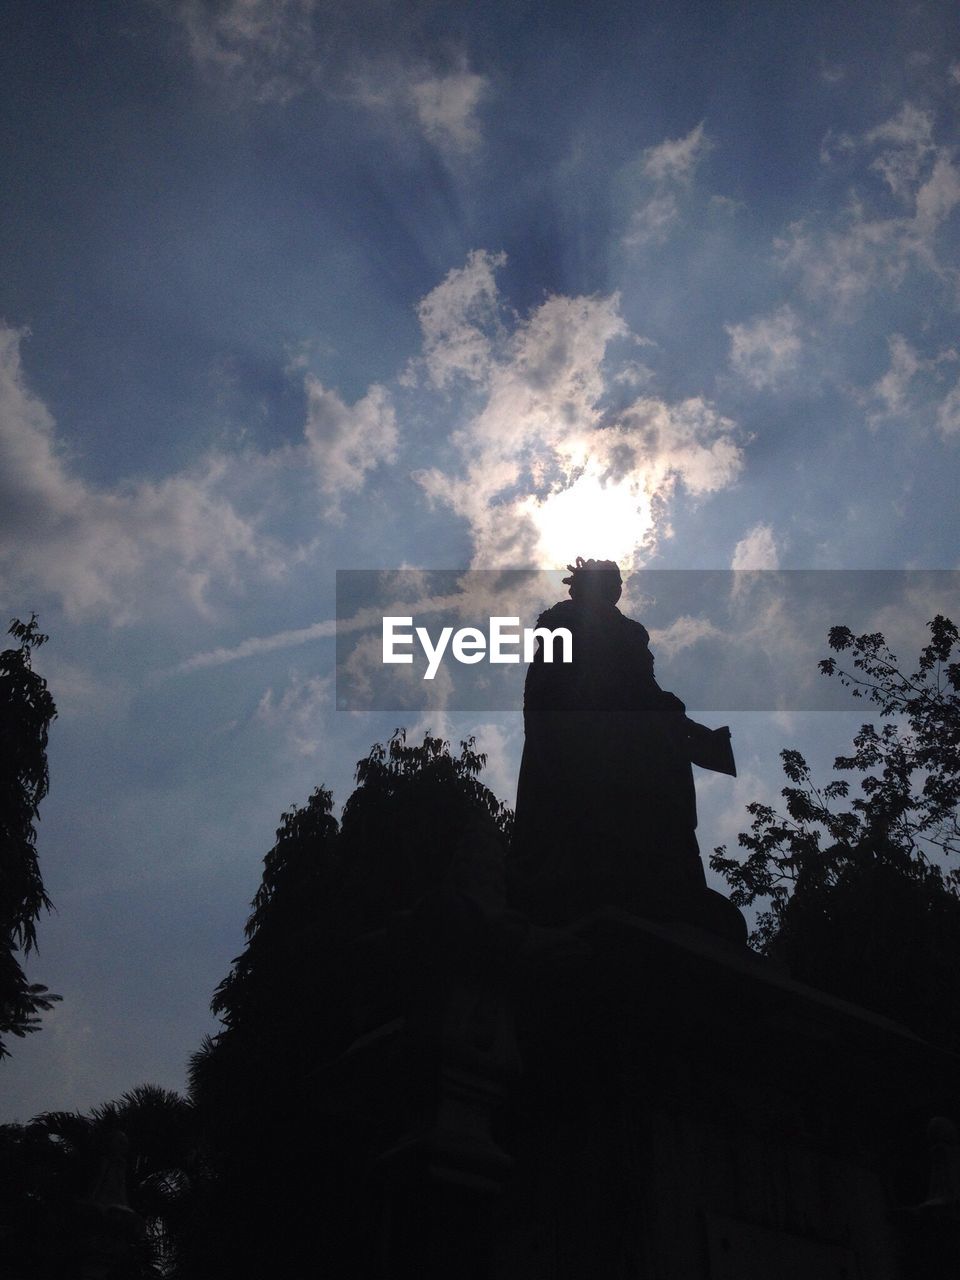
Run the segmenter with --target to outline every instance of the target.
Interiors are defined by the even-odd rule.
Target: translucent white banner
[[[618,609],[647,627],[658,685],[680,697],[690,711],[849,710],[851,692],[818,671],[819,660],[830,655],[827,638],[830,627],[843,624],[857,634],[882,631],[905,671],[911,671],[927,636],[926,623],[937,614],[960,619],[960,570],[789,570],[783,571],[643,570],[627,575]],[[485,711],[520,709],[533,629],[541,613],[568,597],[564,571],[343,570],[337,573],[336,706],[349,711],[418,710]],[[563,661],[563,637],[554,641],[554,660]]]

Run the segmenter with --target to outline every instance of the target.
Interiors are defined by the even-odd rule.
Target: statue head
[[[562,580],[569,588],[569,594],[573,600],[587,602],[602,602],[612,605],[616,604],[622,594],[622,580],[618,566],[614,561],[577,558],[575,564],[567,566],[571,576]]]

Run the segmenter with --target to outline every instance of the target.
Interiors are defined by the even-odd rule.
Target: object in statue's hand
[[[728,725],[714,730],[688,719],[686,723],[689,758],[692,763],[711,771],[736,776],[736,767],[732,749],[730,731]]]

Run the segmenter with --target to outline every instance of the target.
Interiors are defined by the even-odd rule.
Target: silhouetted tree
[[[124,1189],[129,1207],[139,1218],[139,1226],[123,1250],[116,1250],[116,1269],[103,1274],[130,1276],[133,1280],[175,1273],[178,1241],[189,1225],[199,1160],[194,1108],[179,1093],[144,1084],[87,1113],[52,1111],[36,1116],[29,1124],[0,1126],[0,1231],[4,1260],[15,1280],[61,1280],[87,1265],[91,1221],[96,1222],[98,1184],[115,1134],[123,1133],[126,1147]]]
[[[317,913],[328,908],[336,864],[335,841],[339,825],[332,816],[332,796],[327,789],[318,786],[304,806],[283,813],[275,844],[265,857],[262,881],[251,906],[253,910],[245,925],[246,949],[232,962],[232,970],[216,990],[211,1006],[227,1030],[243,1031],[257,1022],[263,1031],[277,1031],[269,1026],[279,1006],[279,994],[303,968],[303,949],[317,925]]]
[[[351,922],[353,929],[382,927],[391,914],[409,909],[440,881],[467,810],[483,815],[507,843],[512,828],[513,814],[479,779],[487,757],[477,750],[473,737],[461,742],[459,754],[453,755],[446,740],[426,734],[421,744],[408,745],[405,731],[399,728],[385,745],[375,744],[366,758],[358,762],[356,774],[358,785],[344,806],[342,824],[344,910],[355,913]]]
[[[345,804],[343,817],[345,829],[361,814],[379,813],[382,817],[392,804],[411,794],[416,795],[418,805],[426,799],[429,812],[436,812],[434,801],[441,801],[452,795],[490,815],[503,838],[508,841],[512,828],[513,812],[478,778],[487,762],[486,754],[476,751],[476,740],[472,737],[461,741],[459,755],[451,755],[448,741],[426,734],[421,744],[412,746],[407,743],[405,729],[396,729],[386,745],[376,743],[366,758],[358,762],[356,772],[357,788]]]
[[[52,906],[44,889],[37,856],[35,823],[39,815],[39,806],[48,789],[47,744],[49,727],[57,710],[44,678],[32,670],[31,653],[49,639],[39,631],[35,614],[27,624],[14,619],[8,631],[19,641],[19,647],[0,652],[0,1058],[8,1053],[3,1037],[12,1034],[20,1037],[39,1028],[39,1015],[61,997],[51,994],[43,984],[28,984],[17,955],[36,947],[35,924],[42,910]]]
[[[127,1159],[127,1188],[130,1206],[144,1221],[150,1248],[147,1258],[162,1274],[175,1272],[184,1239],[190,1237],[196,1215],[195,1192],[201,1187],[206,1171],[199,1141],[196,1113],[193,1103],[176,1092],[146,1083],[124,1093],[119,1099],[93,1109],[90,1117],[100,1151],[112,1131],[121,1130],[130,1144]]]
[[[724,847],[715,850],[710,865],[726,877],[739,907],[766,900],[753,940],[760,950],[783,958],[798,977],[902,1020],[928,1036],[960,1047],[960,873],[947,860],[960,850],[960,664],[955,659],[959,630],[950,620],[938,615],[929,625],[930,638],[913,673],[904,673],[881,633],[856,636],[845,626],[834,627],[829,634],[829,647],[853,660],[847,668],[831,657],[820,662],[822,673],[841,680],[855,696],[873,702],[886,724],[864,724],[854,738],[852,753],[835,758],[836,771],[860,775],[856,794],[844,777],[817,787],[802,753],[788,749],[780,753],[789,785],[783,789],[786,815],[759,801],[746,806],[754,821],[738,842],[749,853],[743,862],[727,856]]]
[[[346,803],[340,825],[333,816],[331,792],[317,787],[305,806],[284,813],[246,926],[246,947],[216,991],[212,1006],[224,1025],[191,1060],[191,1093],[201,1118],[208,1157],[208,1180],[197,1185],[194,1206],[208,1228],[195,1232],[192,1253],[181,1263],[183,1275],[308,1274],[325,1258],[332,1275],[351,1206],[343,1200],[355,1151],[353,1126],[364,1121],[344,1113],[329,1073],[356,1036],[399,1013],[397,978],[376,939],[441,880],[466,808],[505,833],[512,815],[478,779],[486,759],[469,739],[454,756],[444,740],[427,735],[421,744],[409,745],[401,729],[385,745],[376,744],[356,768],[357,787]]]
[[[247,945],[214,995],[212,1007],[225,1029],[210,1052],[213,1059],[232,1038],[255,1040],[274,1047],[289,1022],[283,1011],[324,1010],[314,1027],[313,1061],[316,1038],[329,1030],[334,1040],[344,1032],[333,1013],[340,989],[332,983],[324,963],[344,940],[366,929],[381,926],[390,915],[409,907],[439,878],[465,805],[486,814],[502,835],[508,836],[513,815],[478,778],[487,760],[471,739],[461,743],[459,756],[451,755],[448,742],[426,734],[420,745],[409,745],[402,728],[384,745],[376,744],[356,768],[357,787],[343,807],[342,829],[332,815],[333,798],[327,788],[317,787],[305,806],[283,813],[275,844],[264,859],[263,877],[245,927]],[[199,1089],[208,1067],[197,1066]]]
[[[319,786],[304,806],[283,813],[273,846],[264,858],[263,875],[245,927],[246,945],[215,992],[211,1006],[223,1025],[218,1035],[207,1038],[190,1063],[190,1092],[202,1124],[204,1160],[177,1236],[178,1275],[217,1276],[270,1271],[270,1248],[282,1250],[291,1230],[288,1215],[302,1209],[303,1143],[313,1144],[310,1075],[329,1052],[330,1022],[336,1022],[335,933],[334,911],[338,824],[331,814],[332,796]],[[264,1222],[263,1211],[272,1215],[282,1243],[271,1243],[273,1233]]]

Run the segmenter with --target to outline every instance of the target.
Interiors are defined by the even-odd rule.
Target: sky
[[[51,638],[35,659],[58,704],[38,847],[55,913],[43,919],[27,972],[65,998],[0,1067],[0,1121],[100,1103],[143,1081],[183,1089],[187,1057],[214,1026],[208,1000],[242,945],[242,926],[281,813],[325,782],[344,803],[356,761],[396,726],[394,714],[337,710],[333,634],[336,570],[561,568],[579,554],[649,569],[956,570],[960,392],[960,153],[960,42],[952,3],[571,3],[350,0],[95,0],[79,5],[6,0],[0,56],[4,197],[0,219],[0,617],[38,617]],[[787,711],[730,715],[740,777],[699,776],[701,848],[736,839],[748,800],[777,795],[777,749],[791,744],[827,760],[850,740],[843,716]],[[455,716],[438,701],[406,721],[411,733],[477,734],[494,791],[512,801],[523,735],[519,710]],[[880,620],[911,645],[944,601],[922,580],[893,607],[823,620],[869,630]],[[771,655],[789,651],[792,620],[785,605],[762,613]]]

